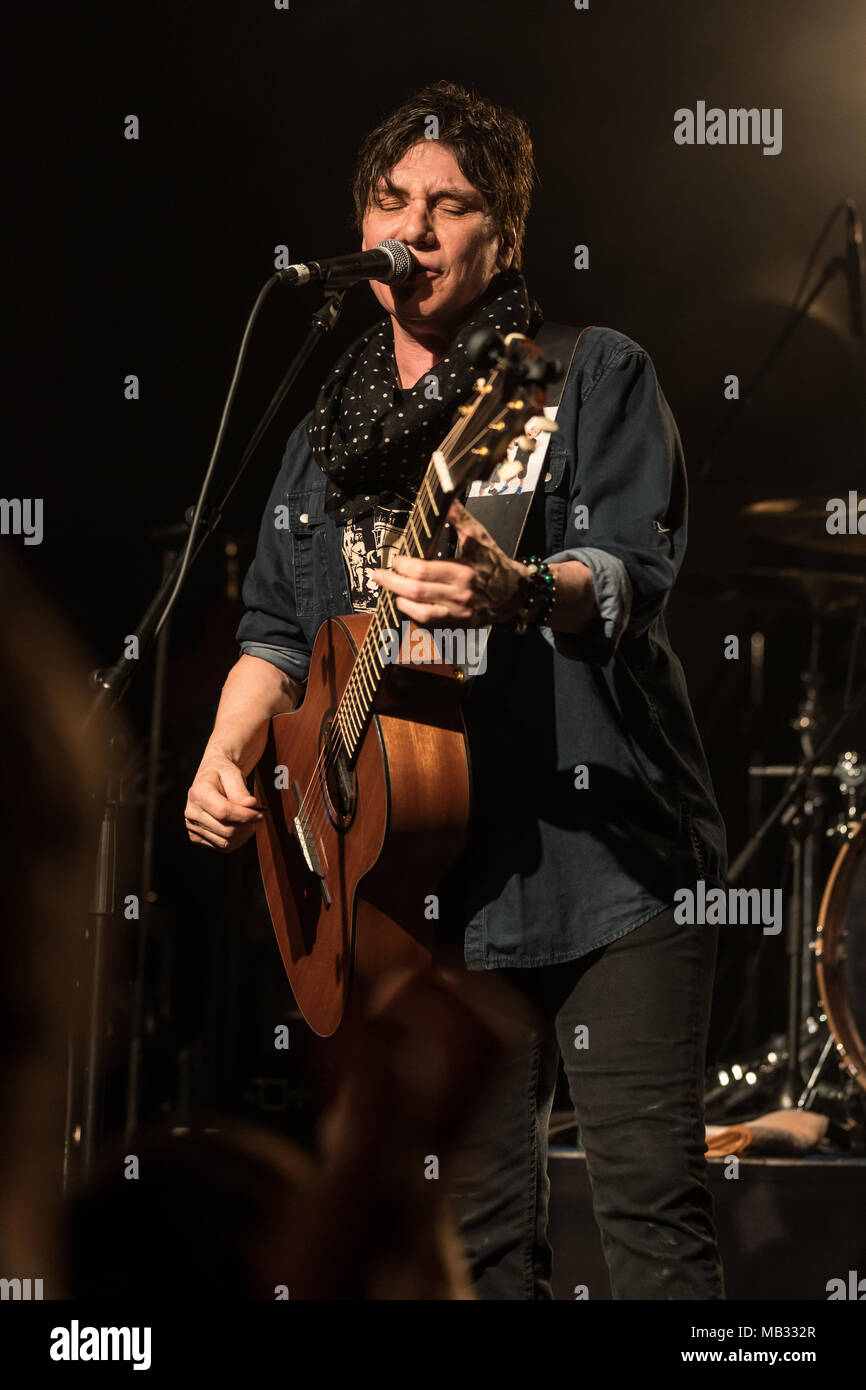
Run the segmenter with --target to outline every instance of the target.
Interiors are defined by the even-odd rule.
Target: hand
[[[512,621],[525,601],[530,570],[506,555],[483,525],[469,514],[459,501],[454,500],[446,518],[456,529],[461,545],[461,557],[455,561],[426,560],[395,555],[392,569],[373,570],[374,581],[382,588],[395,593],[397,609],[416,622],[428,626],[449,618],[452,626],[481,626]]]
[[[227,755],[213,754],[204,758],[189,792],[184,817],[191,842],[230,852],[242,846],[254,833],[263,816],[255,797],[248,792],[241,768]]]

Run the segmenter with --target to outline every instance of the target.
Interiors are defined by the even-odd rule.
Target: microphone
[[[848,286],[850,328],[853,337],[862,339],[864,335],[862,303],[862,255],[863,237],[862,228],[855,204],[852,199],[846,199],[847,217],[845,270]]]
[[[371,279],[386,283],[406,280],[418,270],[418,264],[405,243],[387,238],[371,249],[328,259],[292,265],[278,273],[281,279],[292,285],[302,285],[314,280],[319,281],[329,288],[346,287],[360,280]]]

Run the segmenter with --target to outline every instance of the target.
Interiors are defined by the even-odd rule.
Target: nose
[[[411,199],[405,206],[398,239],[402,240],[411,246],[428,246],[435,240],[435,235],[426,198]]]

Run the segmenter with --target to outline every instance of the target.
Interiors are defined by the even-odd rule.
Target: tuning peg
[[[528,362],[525,370],[527,380],[534,383],[543,384],[559,379],[562,375],[563,370],[561,362],[555,359],[546,359],[539,357]]]
[[[488,327],[478,329],[471,334],[466,344],[466,354],[473,366],[486,368],[497,363],[501,358],[505,350],[505,345],[503,339],[494,329]]]

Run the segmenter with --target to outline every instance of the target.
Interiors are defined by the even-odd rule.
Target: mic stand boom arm
[[[338,322],[344,291],[331,294],[312,317],[311,327],[244,450],[219,500],[209,511],[205,512],[203,504],[209,476],[205,479],[198,502],[185,513],[185,520],[190,529],[190,536],[174,567],[164,580],[134,631],[138,641],[139,659],[129,658],[123,653],[113,666],[91,673],[91,683],[98,688],[86,720],[88,724],[103,710],[114,707],[124,696],[144,653],[148,649],[168,615],[168,599],[173,603],[190,566],[221,521],[222,514],[254,453],[277,411],[321,339]],[[218,456],[238,376],[236,369],[208,472],[210,474]],[[280,280],[278,275],[267,282],[264,292]],[[246,343],[243,343],[237,367],[242,366]],[[248,325],[248,330],[263,297],[261,295]]]

